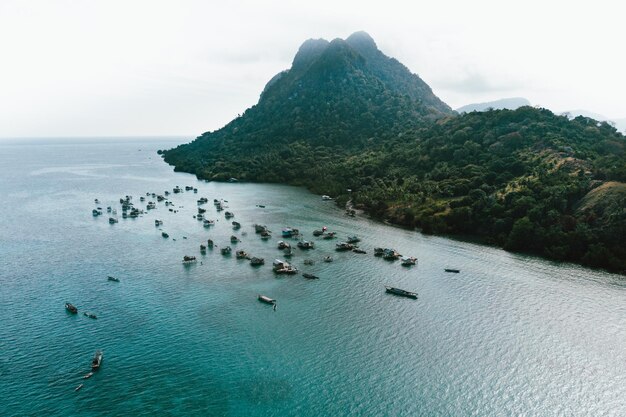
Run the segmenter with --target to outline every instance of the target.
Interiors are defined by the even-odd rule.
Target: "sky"
[[[399,60],[431,86],[436,95],[452,107],[510,97],[525,97],[532,103],[559,112],[582,109],[616,119],[626,118],[626,60],[624,27],[626,7],[613,0],[577,1],[544,0],[510,1],[394,1],[266,1],[55,0],[0,0],[0,137],[186,135],[191,137],[219,128],[257,102],[264,85],[275,74],[289,67],[298,47],[308,38],[345,38],[355,31],[367,31],[385,54]]]

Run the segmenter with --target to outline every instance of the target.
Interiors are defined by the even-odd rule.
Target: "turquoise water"
[[[622,416],[626,415],[626,282],[616,275],[512,254],[494,248],[434,237],[379,224],[362,217],[347,218],[339,208],[302,189],[277,185],[204,183],[187,174],[175,173],[154,152],[183,141],[174,138],[146,140],[64,140],[0,142],[0,351],[0,416],[114,415],[305,416]],[[162,203],[144,216],[110,225],[106,216],[92,218],[95,197],[103,208],[119,205],[119,197],[132,194],[135,205],[146,192],[161,193],[177,185],[198,187],[199,191],[170,196],[178,212],[169,212]],[[309,253],[296,249],[293,264],[320,277],[319,281],[273,275],[271,268],[281,227],[297,227],[318,246]],[[201,257],[198,245],[211,237],[221,248],[234,233],[243,241],[231,246],[265,258],[267,264],[259,269],[214,250]],[[333,252],[335,242],[311,237],[311,232],[324,225],[344,236],[358,234],[367,255]],[[420,261],[411,269],[372,256],[373,247],[390,246]],[[242,227],[237,233],[213,207],[212,198],[225,198]],[[194,217],[200,195],[209,198],[206,217],[218,220],[214,228],[206,229]],[[384,294],[384,283],[419,292],[417,301]],[[102,369],[83,381],[95,349],[105,351]],[[263,242],[251,227],[253,223],[268,224],[275,237]],[[278,299],[277,311],[255,300],[259,293]],[[63,308],[67,300],[79,307],[79,316],[70,316]],[[203,263],[182,266],[182,255],[195,255]],[[158,217],[171,238],[164,239],[153,221]],[[445,274],[445,267],[461,268],[461,274]],[[97,314],[97,321],[82,316],[83,310]],[[120,284],[106,281],[107,274],[121,278]],[[321,262],[325,255],[333,255],[334,263]],[[316,260],[313,266],[302,265],[305,258]]]

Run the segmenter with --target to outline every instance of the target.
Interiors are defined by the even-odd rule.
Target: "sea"
[[[184,137],[152,138],[74,138],[3,140],[0,144],[0,416],[592,416],[626,416],[626,279],[620,275],[503,251],[497,248],[435,236],[382,224],[363,215],[347,216],[342,208],[302,188],[271,184],[205,182],[165,164],[156,151],[189,141]],[[295,248],[291,262],[301,271],[320,277],[310,281],[301,275],[277,275],[271,270],[274,259],[285,260],[276,245],[283,239]],[[374,247],[388,247],[419,260],[411,268],[373,256]],[[304,239],[315,242],[315,250],[296,249],[297,239],[280,237],[282,228],[297,228]],[[336,243],[356,234],[365,253],[335,252]],[[145,213],[136,218],[122,218],[120,199],[126,196]],[[385,284],[419,293],[416,300],[385,293]],[[237,249],[266,260],[257,268],[233,255]],[[93,355],[99,348],[104,354],[101,368],[86,380]],[[169,206],[153,197],[178,186],[198,189],[169,195]],[[221,200],[235,216],[231,221],[215,209],[213,199]],[[215,226],[206,227],[194,217],[200,207],[206,209],[206,218],[215,220]],[[252,225],[265,224],[272,232],[272,239],[262,240]],[[312,236],[312,232],[323,227],[338,234],[335,240]],[[277,300],[276,309],[257,300],[259,293]],[[217,247],[201,255],[200,246],[212,239]],[[67,301],[79,308],[75,316],[64,309]],[[230,244],[233,254],[224,257],[219,250]],[[185,255],[197,257],[197,262],[182,264]],[[103,215],[94,217],[91,212],[101,206]],[[147,202],[156,201],[156,209],[146,210]],[[242,223],[240,230],[233,230],[232,220]],[[446,268],[460,269],[460,273],[445,273]],[[206,197],[209,203],[198,206],[200,197]],[[230,243],[234,234],[241,242]]]

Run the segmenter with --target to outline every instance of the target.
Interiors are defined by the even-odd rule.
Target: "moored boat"
[[[91,365],[92,370],[98,370],[101,366],[101,365],[103,358],[103,353],[101,350],[97,350],[92,360]]]
[[[120,282],[119,278],[113,277],[114,276],[109,276],[107,277],[108,281],[119,282]]]
[[[237,229],[241,228],[241,224],[239,222],[235,221],[232,222],[233,229],[237,230]]]
[[[243,250],[238,250],[236,253],[236,258],[239,259],[247,259],[248,257],[248,253]]]
[[[455,269],[448,268],[444,269],[445,272],[456,273],[460,273],[460,270],[459,269]]]
[[[82,313],[87,317],[93,319],[97,319],[97,316],[93,313],[86,312]]]
[[[290,244],[281,240],[282,241],[278,241],[277,246],[278,249],[283,250],[287,248],[290,248],[291,246]]]
[[[169,234],[165,232],[161,232],[163,233],[161,234],[163,238],[169,238]]]
[[[189,256],[185,255],[182,262],[185,264],[193,263],[197,261],[195,256]]]
[[[65,305],[65,309],[69,312],[73,314],[76,314],[78,311],[78,309],[72,304],[68,302]]]
[[[274,305],[276,304],[276,300],[264,295],[258,294],[257,299],[258,297],[258,300],[264,303],[271,304],[269,305]]]
[[[236,243],[240,242],[240,240],[237,236],[233,235],[230,238],[231,243]]]
[[[315,275],[307,273],[303,273],[303,277],[307,279],[319,279],[319,277]]]
[[[273,270],[275,273],[282,274],[294,274],[298,272],[297,268],[294,266],[285,261],[284,261],[277,259],[273,262]]]
[[[264,258],[254,257],[253,256],[250,260],[250,264],[253,266],[257,266],[264,265]]]
[[[232,248],[230,246],[226,246],[222,248],[221,249],[221,254],[224,255],[230,255],[232,251]]]
[[[385,286],[387,294],[388,293],[390,293],[395,295],[402,296],[414,299],[417,299],[418,294],[414,292],[412,292],[397,288],[388,286]]]
[[[368,253],[364,250],[358,248],[354,248],[353,250],[352,248],[352,252],[360,254],[364,254]]]
[[[413,257],[402,257],[401,260],[401,264],[404,266],[411,266],[416,264],[417,260],[417,258]]]
[[[347,243],[351,243],[352,244],[357,243],[361,241],[361,239],[356,236],[349,236],[347,239]]]
[[[310,241],[301,241],[297,243],[298,248],[305,250],[312,249],[314,248],[314,242]]]
[[[347,251],[352,250],[354,249],[354,245],[351,244],[346,242],[339,242],[341,243],[337,243],[336,246],[335,250],[338,251]]]

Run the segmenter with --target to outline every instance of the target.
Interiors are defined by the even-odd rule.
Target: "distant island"
[[[192,173],[203,179],[220,182],[236,177],[239,181],[283,183],[306,186],[315,193],[333,195],[341,205],[349,202],[373,217],[430,234],[470,236],[511,251],[531,253],[560,261],[569,261],[624,273],[626,269],[626,177],[625,138],[609,123],[581,116],[570,119],[547,110],[523,106],[513,110],[470,111],[460,115],[434,95],[430,87],[401,63],[383,54],[369,35],[360,31],[343,40],[308,40],[301,46],[290,67],[269,80],[257,104],[219,130],[203,134],[190,143],[159,152],[176,170]]]
[[[520,107],[526,106],[530,106],[531,104],[527,99],[520,97],[515,97],[511,98],[506,98],[488,102],[468,104],[455,110],[459,113],[468,113],[474,111],[501,110],[502,109],[515,110]]]

